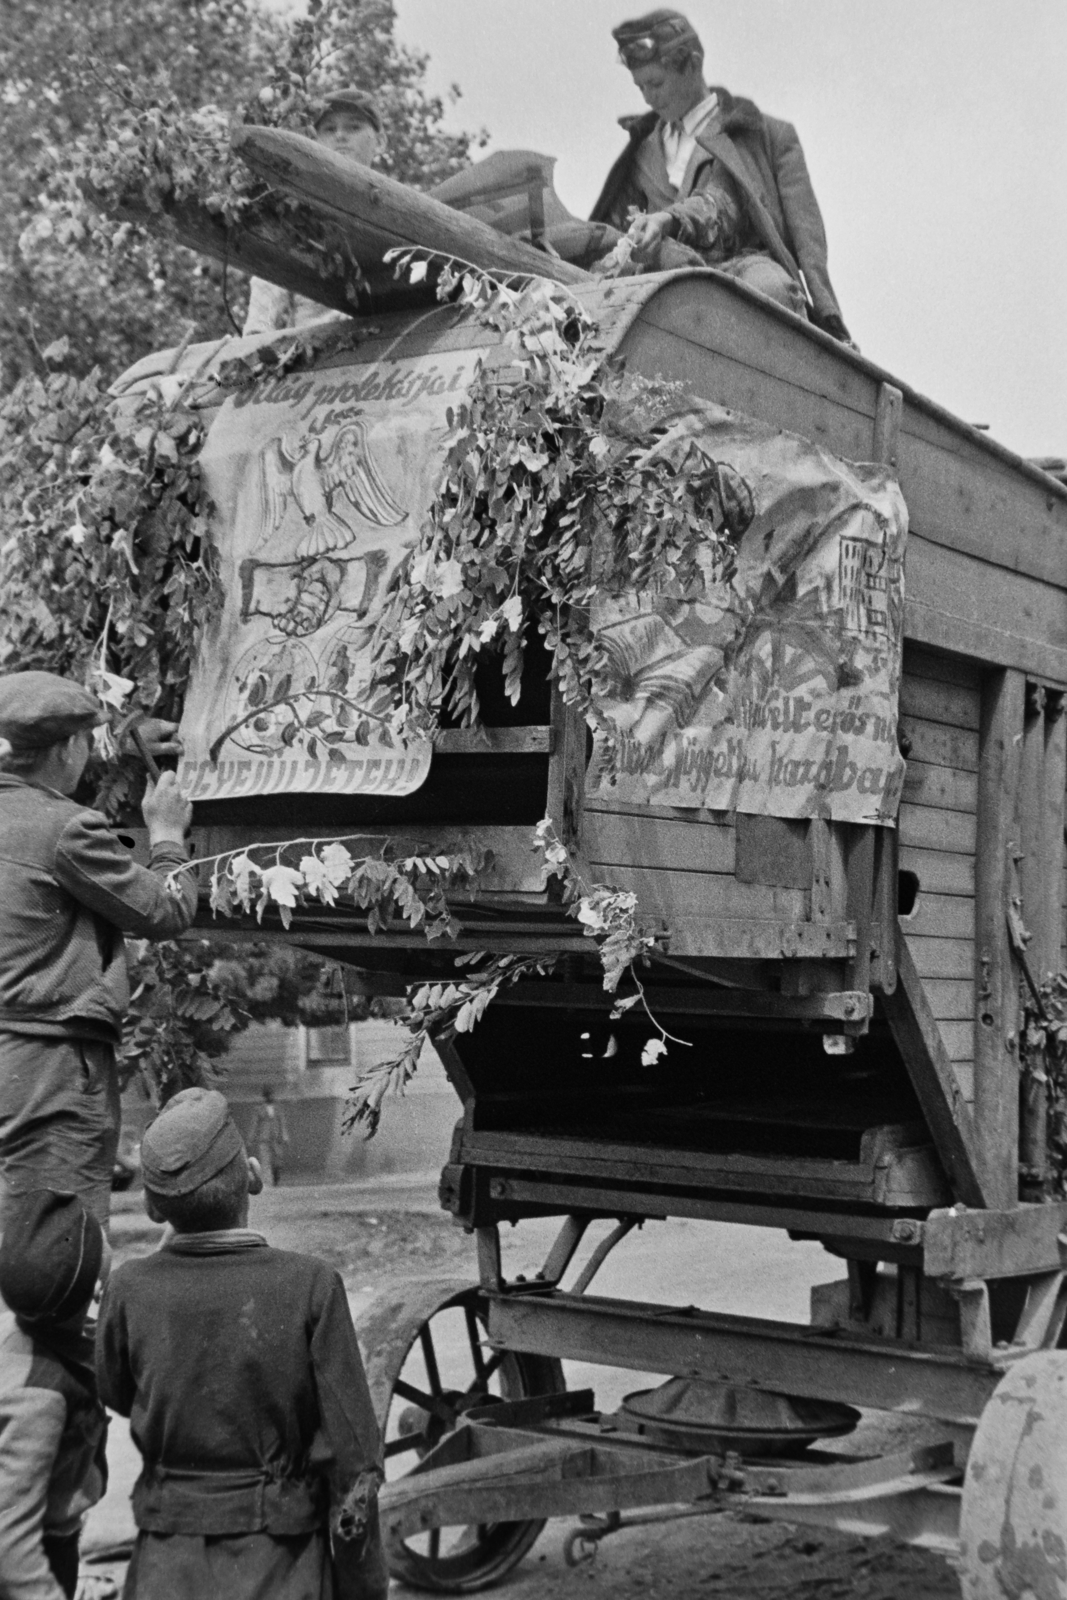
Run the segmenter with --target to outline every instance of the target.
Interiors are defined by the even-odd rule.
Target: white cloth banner
[[[369,645],[384,594],[432,502],[450,433],[445,412],[465,397],[480,351],[472,350],[290,374],[227,399],[210,431],[200,460],[205,490],[213,505],[208,531],[219,553],[224,603],[220,616],[204,632],[185,703],[181,732],[186,752],[179,774],[193,800],[298,792],[410,794],[428,774],[431,751],[426,741],[399,747],[382,722],[391,705],[369,695]]]
[[[841,822],[892,824],[898,807],[905,766],[896,741],[903,621],[903,560],[908,516],[898,485],[886,467],[843,462],[809,442],[699,400],[673,414],[649,454],[670,456],[700,475],[702,499],[713,527],[735,547],[737,569],[728,581],[717,580],[709,565],[702,593],[681,598],[646,592],[601,599],[593,617],[612,667],[604,713],[615,739],[597,735],[586,790],[595,798],[799,818],[817,815]]]

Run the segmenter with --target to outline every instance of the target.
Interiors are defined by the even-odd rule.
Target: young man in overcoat
[[[796,131],[790,123],[765,115],[754,103],[705,82],[703,47],[694,29],[681,12],[662,8],[612,30],[622,58],[650,109],[645,115],[621,118],[630,142],[612,168],[590,219],[627,231],[638,262],[655,269],[657,247],[667,238],[694,249],[706,263],[728,273],[843,341],[850,339],[829,277],[825,228]]]

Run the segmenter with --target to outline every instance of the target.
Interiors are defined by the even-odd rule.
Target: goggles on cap
[[[619,61],[629,69],[650,64],[659,59],[661,55],[683,42],[692,42],[696,37],[690,24],[682,18],[668,18],[656,24],[655,30],[619,41]]]

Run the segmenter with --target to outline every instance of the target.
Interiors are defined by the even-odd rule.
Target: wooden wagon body
[[[475,833],[496,852],[491,877],[472,902],[457,905],[461,937],[442,946],[396,931],[371,937],[355,912],[299,909],[288,937],[364,969],[369,989],[395,993],[414,978],[448,975],[458,950],[563,953],[553,975],[503,991],[474,1031],[441,1047],[463,1108],[441,1187],[442,1205],[478,1236],[481,1315],[495,1346],[530,1359],[570,1357],[941,1418],[955,1454],[874,1471],[848,1526],[888,1527],[944,1550],[957,1548],[960,1493],[951,1487],[990,1395],[1011,1367],[1061,1342],[1067,1205],[1045,1194],[1043,1092],[1020,1078],[1020,983],[1025,962],[1037,978],[1061,966],[1064,937],[1064,798],[1067,785],[1067,489],[854,353],[714,272],[679,272],[575,288],[631,371],[683,381],[695,394],[813,441],[844,459],[892,464],[909,508],[900,725],[907,772],[897,830],[584,800],[586,729],[532,678],[516,710],[487,694],[487,732],[442,731],[427,784],[406,799],[299,795],[198,805],[198,853],[286,837],[377,832],[432,851]],[[558,1287],[588,1221],[667,1216],[764,1223],[823,1243],[847,1264],[847,1278],[819,1301],[812,1329],[595,1298]],[[645,983],[656,1018],[693,1045],[643,1069],[641,1012],[611,1022],[595,954],[541,877],[531,829],[546,810],[594,880],[638,892],[642,911],[667,931]],[[330,359],[341,366],[489,342],[491,334],[444,311],[429,319],[385,316],[363,346]],[[565,1219],[558,1247],[535,1283],[507,1283],[500,1268],[499,1223],[556,1214]],[[396,1539],[459,1516],[444,1494],[460,1467],[443,1459],[444,1478],[411,1479],[394,1506]],[[790,1499],[790,1513],[837,1521],[843,1478]],[[466,1521],[487,1523],[477,1504],[489,1481],[468,1458]],[[402,1344],[380,1319],[371,1332],[388,1374]],[[523,1479],[528,1517],[555,1503]]]

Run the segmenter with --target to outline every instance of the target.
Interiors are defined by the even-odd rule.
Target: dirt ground
[[[564,1542],[575,1523],[553,1522],[500,1590],[510,1600],[569,1600],[601,1594],[614,1600],[661,1595],[676,1600],[913,1600],[959,1600],[958,1580],[944,1559],[885,1540],[872,1541],[727,1513],[627,1527],[602,1542],[593,1561],[571,1568],[564,1560]],[[411,1276],[461,1276],[473,1267],[472,1242],[437,1210],[432,1180],[330,1188],[284,1188],[262,1196],[252,1220],[278,1246],[311,1251],[337,1266],[345,1281],[355,1313],[385,1284]],[[749,1231],[733,1245],[734,1230],[723,1230],[713,1255],[698,1224],[666,1223],[650,1229],[628,1263],[622,1262],[597,1285],[604,1292],[697,1304],[800,1319],[811,1282],[837,1275],[827,1257],[777,1243],[777,1237]],[[132,1534],[127,1499],[138,1461],[122,1424],[112,1430],[113,1484],[106,1503],[92,1515],[84,1546],[103,1555]],[[136,1195],[121,1196],[114,1227],[117,1260],[154,1248],[159,1234],[141,1215]],[[510,1271],[529,1270],[542,1260],[552,1232],[551,1224],[527,1224],[508,1238]],[[571,1387],[594,1382],[600,1405],[612,1405],[642,1377],[586,1368],[567,1373]],[[123,1563],[98,1560],[88,1569],[121,1580]],[[394,1583],[397,1600],[414,1592]],[[674,1273],[680,1293],[665,1288]]]

